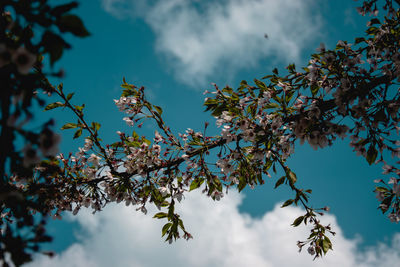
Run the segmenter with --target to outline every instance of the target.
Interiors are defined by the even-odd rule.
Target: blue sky
[[[76,104],[86,103],[86,118],[102,123],[101,137],[109,143],[117,139],[116,130],[131,132],[122,120],[122,115],[115,106],[113,100],[119,98],[122,76],[130,83],[147,88],[149,100],[163,108],[166,121],[175,132],[183,132],[187,128],[201,130],[206,120],[214,125],[214,119],[203,111],[204,89],[211,89],[211,82],[234,87],[242,80],[250,81],[270,73],[274,66],[283,69],[287,64],[295,62],[299,66],[307,66],[308,57],[323,41],[330,49],[340,40],[352,41],[354,37],[363,35],[367,18],[360,17],[355,10],[357,2],[345,0],[328,1],[316,0],[222,0],[218,1],[144,0],[86,0],[81,2],[78,12],[92,36],[82,40],[69,37],[73,47],[55,67],[66,70],[66,77],[53,82],[63,82],[65,90],[75,93],[74,100]],[[302,185],[313,190],[311,202],[317,207],[330,206],[332,211],[323,218],[332,223],[338,234],[333,240],[335,250],[322,260],[313,261],[307,253],[297,253],[296,241],[308,237],[306,227],[293,228],[289,225],[301,211],[297,208],[279,209],[279,203],[291,197],[291,193],[286,189],[272,190],[277,176],[262,186],[239,195],[232,191],[219,203],[195,193],[188,195],[181,207],[185,225],[196,238],[188,242],[181,240],[171,245],[165,244],[160,236],[161,224],[149,215],[143,216],[130,207],[113,206],[94,216],[85,211],[74,217],[65,214],[64,221],[50,223],[49,229],[56,239],[50,247],[60,254],[52,261],[39,257],[32,266],[111,266],[155,266],[162,263],[166,266],[241,266],[245,263],[252,266],[313,266],[373,266],[380,261],[380,266],[392,266],[399,260],[400,236],[398,225],[392,223],[377,210],[378,203],[374,196],[374,179],[382,177],[380,166],[368,166],[364,159],[356,156],[346,140],[324,150],[315,151],[306,146],[298,146],[290,162]],[[62,132],[62,153],[75,152],[83,141],[72,141],[72,133]],[[57,116],[58,127],[69,121],[73,115],[61,111],[53,111],[42,116]],[[145,126],[142,132],[152,134],[154,129]]]

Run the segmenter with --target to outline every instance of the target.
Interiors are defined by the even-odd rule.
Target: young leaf
[[[159,114],[160,115],[161,115],[163,111],[161,107],[154,105],[153,106]]]
[[[266,89],[267,87],[264,82],[260,81],[256,79],[254,79],[255,84],[261,89]]]
[[[322,248],[325,255],[327,253],[329,249],[332,249],[332,244],[330,240],[328,239],[330,238],[325,237],[322,242]]]
[[[178,219],[178,223],[179,227],[183,230],[185,230],[185,228],[183,224],[183,221],[180,219]]]
[[[284,183],[286,177],[284,176],[282,176],[276,183],[274,188],[276,188],[280,186],[280,185]]]
[[[68,101],[73,97],[74,93],[69,93],[66,98],[67,98]]]
[[[238,191],[240,192],[245,188],[247,184],[245,179],[240,179],[239,182],[238,186],[236,187],[238,187]]]
[[[75,133],[73,137],[73,139],[79,138],[81,136],[82,132],[82,128],[81,128],[79,129],[75,132]]]
[[[172,223],[167,223],[163,226],[162,231],[162,236],[164,236],[170,228],[172,225]]]
[[[381,192],[385,192],[389,191],[387,188],[383,187],[376,187],[375,190]]]
[[[288,168],[286,169],[287,177],[292,184],[296,183],[297,179],[297,177],[295,173]]]
[[[153,218],[158,218],[159,219],[167,217],[167,213],[161,212],[158,213],[153,216]]]
[[[81,106],[75,105],[75,107],[74,105],[75,109],[79,111],[80,112],[82,112],[83,108],[84,110],[85,104],[84,104]]]
[[[191,191],[197,188],[199,188],[204,181],[205,180],[201,178],[197,178],[193,180],[190,186],[189,192],[190,191]]]
[[[294,227],[299,226],[303,220],[304,218],[304,216],[301,216],[296,219],[295,220],[292,224]]]
[[[45,111],[53,109],[59,107],[64,106],[64,104],[60,102],[56,102],[54,103],[49,104],[45,107]]]
[[[68,123],[61,127],[62,130],[67,129],[72,129],[77,127],[77,124],[73,123]]]
[[[295,201],[292,199],[288,199],[290,200],[285,201],[283,205],[280,207],[282,208],[290,205]]]
[[[101,126],[100,123],[94,122],[91,123],[92,129],[93,129],[97,131],[99,130]]]
[[[317,93],[319,89],[319,86],[316,84],[312,84],[310,87],[311,92],[314,97]]]

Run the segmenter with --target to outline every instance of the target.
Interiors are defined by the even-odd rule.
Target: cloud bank
[[[195,192],[189,193],[180,208],[186,227],[194,235],[194,239],[187,241],[181,240],[170,245],[162,241],[160,232],[163,222],[151,218],[153,215],[144,215],[132,208],[121,205],[110,206],[100,213],[93,215],[88,211],[84,211],[73,218],[78,221],[82,228],[78,242],[72,245],[59,255],[52,259],[43,257],[37,258],[34,263],[26,266],[90,267],[129,266],[135,267],[166,266],[227,266],[231,267],[254,266],[297,266],[301,267],[317,266],[348,267],[396,266],[400,260],[400,234],[395,234],[391,245],[379,244],[366,250],[361,251],[358,247],[359,241],[345,238],[333,215],[325,215],[324,220],[331,223],[337,234],[332,240],[335,248],[325,258],[313,261],[311,256],[305,251],[298,253],[296,244],[296,240],[303,240],[309,232],[304,226],[296,228],[290,226],[294,218],[302,214],[301,210],[295,207],[281,208],[277,205],[272,211],[265,213],[262,218],[257,219],[241,213],[238,208],[242,200],[242,196],[235,192],[231,192],[219,202],[215,203],[210,199]]]
[[[187,0],[102,0],[103,7],[106,11],[119,18],[130,16],[143,18],[154,31],[156,38],[155,48],[166,60],[177,80],[189,85],[196,86],[224,77],[230,78],[240,70],[256,67],[262,59],[268,59],[272,64],[281,63],[287,64],[299,61],[302,50],[320,36],[320,27],[322,23],[315,0],[227,0],[209,1]],[[267,34],[268,38],[263,37]]]

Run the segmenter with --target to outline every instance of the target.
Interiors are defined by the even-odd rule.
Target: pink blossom
[[[154,142],[158,143],[163,141],[164,139],[159,133],[158,131],[155,131],[155,135]]]
[[[88,162],[92,162],[96,167],[98,167],[100,163],[100,159],[101,159],[100,157],[92,153],[90,157],[88,158]]]
[[[129,117],[124,117],[123,119],[127,124],[129,126],[134,126],[134,124],[133,120]]]

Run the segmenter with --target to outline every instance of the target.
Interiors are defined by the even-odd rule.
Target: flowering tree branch
[[[145,100],[144,87],[138,88],[123,81],[124,90],[120,99],[115,101],[120,110],[128,114],[124,119],[130,127],[145,119],[153,119],[162,133],[156,132],[152,142],[135,134],[131,136],[120,132],[120,141],[108,146],[108,152],[103,154],[104,166],[98,156],[85,154],[90,148],[90,142],[98,143],[97,134],[91,133],[78,157],[60,158],[82,187],[90,186],[90,190],[77,198],[75,212],[83,205],[91,204],[95,211],[110,201],[124,201],[128,204],[137,204],[144,213],[147,202],[151,202],[160,208],[165,208],[169,212],[159,212],[155,217],[168,219],[162,231],[170,242],[179,236],[179,226],[187,239],[191,237],[178,215],[174,213],[175,199],[180,200],[185,192],[201,188],[209,196],[217,200],[223,196],[223,188],[235,187],[240,191],[246,187],[264,183],[263,174],[269,176],[270,168],[277,174],[276,165],[280,166],[285,175],[276,181],[275,187],[287,184],[295,194],[294,198],[286,201],[283,205],[301,204],[307,213],[293,221],[294,226],[310,223],[313,227],[307,240],[298,242],[299,249],[308,244],[308,252],[318,258],[333,247],[327,233],[334,234],[329,225],[322,226],[317,216],[328,210],[328,207],[316,209],[307,203],[312,190],[304,190],[296,186],[297,176],[286,164],[286,160],[293,153],[296,141],[307,142],[316,150],[333,144],[337,137],[344,138],[347,134],[351,135],[350,145],[371,164],[384,161],[384,151],[390,151],[394,157],[399,155],[398,141],[390,137],[398,128],[399,92],[392,89],[396,85],[399,74],[398,42],[388,44],[386,40],[396,40],[398,29],[398,15],[394,14],[383,23],[373,18],[367,31],[368,38],[357,38],[354,46],[340,40],[334,50],[319,49],[303,72],[298,72],[293,64],[288,66],[288,75],[280,76],[277,70],[262,79],[266,81],[254,80],[255,87],[243,81],[236,90],[229,87],[221,89],[215,85],[215,89],[205,101],[205,106],[217,120],[217,125],[222,128],[220,136],[205,136],[188,128],[185,134],[174,135],[161,117],[162,109]],[[398,194],[397,179],[390,181],[396,187],[392,190],[378,186],[379,197],[385,202],[380,206],[383,211],[392,205],[391,219],[399,217],[399,206],[393,196]],[[215,164],[207,163],[206,156],[215,150],[218,158]],[[399,173],[394,166],[385,165],[388,172]],[[82,128],[79,124],[75,125],[68,124],[68,128]],[[65,103],[64,106],[74,109],[73,105]],[[104,170],[107,165],[112,171]],[[365,65],[365,58],[369,64]]]
[[[16,38],[19,29],[11,27],[12,17],[4,10],[4,6],[12,6],[18,14],[26,14],[26,10],[14,1],[5,1],[0,6],[5,34],[0,37],[0,76],[8,86],[2,94],[1,143],[10,150],[0,156],[0,168],[3,180],[0,194],[2,223],[7,225],[1,236],[1,250],[12,251],[13,262],[18,265],[31,260],[26,250],[32,244],[32,250],[38,250],[37,243],[50,240],[44,233],[44,220],[37,225],[34,238],[26,240],[14,235],[15,229],[9,224],[15,219],[23,226],[32,226],[33,212],[60,218],[63,211],[71,211],[76,215],[82,207],[91,207],[95,213],[111,202],[123,202],[147,213],[146,205],[153,204],[161,211],[153,216],[167,221],[161,231],[167,242],[171,242],[182,236],[187,240],[192,237],[175,211],[175,204],[191,191],[199,189],[214,200],[219,200],[228,190],[235,188],[240,192],[247,186],[252,188],[265,183],[264,176],[284,174],[275,181],[275,188],[286,184],[295,194],[281,206],[301,205],[306,213],[293,221],[292,226],[307,224],[312,226],[307,240],[296,243],[300,250],[306,245],[308,252],[316,258],[325,255],[333,246],[328,235],[334,235],[330,225],[322,225],[319,219],[329,208],[314,208],[309,202],[311,190],[297,187],[298,176],[287,164],[287,159],[293,154],[298,143],[307,143],[316,150],[333,145],[336,139],[350,136],[350,146],[370,164],[383,163],[384,174],[394,175],[386,182],[379,178],[376,193],[383,213],[388,212],[391,221],[400,222],[400,170],[387,159],[390,153],[393,159],[400,156],[398,130],[400,99],[399,83],[400,69],[399,39],[400,35],[400,14],[397,1],[381,0],[387,13],[382,23],[376,16],[369,21],[365,37],[356,38],[354,45],[340,40],[334,49],[328,50],[322,45],[312,57],[307,67],[298,70],[294,64],[287,66],[287,74],[282,76],[277,69],[252,85],[243,80],[236,90],[228,86],[221,89],[216,85],[205,100],[206,111],[211,113],[221,131],[217,136],[206,136],[207,122],[202,133],[188,128],[185,133],[174,134],[162,118],[162,108],[151,103],[146,99],[144,86],[139,88],[123,80],[121,97],[114,101],[119,110],[127,115],[123,120],[131,127],[140,127],[149,120],[154,122],[157,128],[151,137],[140,136],[134,131],[131,135],[118,131],[118,141],[104,145],[99,136],[100,123],[86,121],[83,111],[85,106],[72,104],[73,93],[65,94],[62,84],[53,87],[42,69],[43,54],[49,54],[51,64],[55,62],[69,45],[56,33],[45,30],[40,45],[34,46],[29,39]],[[39,134],[25,130],[16,121],[22,112],[31,115],[28,109],[33,98],[43,106],[45,102],[37,97],[37,89],[59,96],[60,101],[46,105],[45,111],[61,107],[71,110],[78,122],[65,124],[61,129],[75,129],[74,138],[79,138],[84,132],[88,135],[78,153],[59,154],[55,158],[59,136],[49,129],[53,121],[46,123]],[[33,25],[54,24],[61,33],[69,32],[82,37],[88,34],[79,18],[66,12],[77,6],[75,2],[48,9],[51,13],[24,17]],[[362,14],[378,14],[377,0],[368,0],[357,10]],[[20,154],[12,145],[16,134],[23,136],[28,143]],[[13,248],[16,239],[20,242],[17,251]],[[28,13],[37,13],[34,4]],[[17,102],[15,113],[10,109]],[[7,160],[12,163],[9,168],[5,164]],[[22,82],[29,90],[18,84]]]

